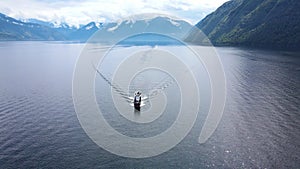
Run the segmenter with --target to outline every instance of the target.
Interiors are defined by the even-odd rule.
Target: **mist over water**
[[[207,114],[205,110],[207,105],[203,103],[194,127],[181,143],[169,151],[158,156],[144,159],[135,159],[120,157],[110,153],[97,146],[87,135],[81,127],[78,120],[74,109],[72,97],[72,78],[76,60],[85,44],[75,44],[40,42],[0,42],[0,168],[161,168],[300,168],[300,162],[300,88],[300,54],[235,48],[216,48],[223,65],[227,81],[227,99],[223,116],[218,128],[209,140],[203,144],[198,144],[198,137]],[[171,125],[177,115],[174,110],[178,109],[178,105],[169,106],[161,117],[151,125],[133,124],[119,115],[113,107],[109,93],[111,89],[98,75],[95,80],[97,100],[107,121],[120,132],[135,137],[148,137],[163,131]],[[150,88],[168,75],[166,73],[155,70],[150,70],[136,76],[132,82],[132,86],[143,86]],[[166,89],[167,96],[174,98],[167,101],[171,104],[180,102],[178,95],[176,82]],[[155,74],[157,78],[151,79],[151,74]],[[148,82],[141,82],[145,78]],[[128,91],[135,91],[131,87]]]

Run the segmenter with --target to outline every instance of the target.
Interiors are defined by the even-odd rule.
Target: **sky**
[[[154,13],[168,15],[185,20],[193,24],[195,24],[207,15],[212,12],[228,0],[0,0],[0,12],[14,18],[24,20],[31,18],[40,19],[38,20],[61,23],[66,23],[73,26],[78,26],[81,24],[86,24],[92,21],[99,22],[113,22],[134,15],[146,13]]]

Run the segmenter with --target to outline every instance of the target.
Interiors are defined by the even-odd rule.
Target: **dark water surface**
[[[72,75],[76,61],[84,44],[73,44],[38,42],[0,42],[0,168],[137,168],[300,168],[300,54],[233,48],[217,48],[220,57],[224,66],[227,82],[227,100],[223,117],[217,129],[210,139],[204,145],[197,142],[206,114],[200,114],[192,130],[182,142],[169,151],[158,156],[144,159],[135,159],[120,157],[110,153],[97,146],[85,133],[79,123],[73,106],[72,93]],[[135,134],[126,130],[126,126],[121,126],[124,133]],[[161,128],[157,122],[158,126],[152,127]]]

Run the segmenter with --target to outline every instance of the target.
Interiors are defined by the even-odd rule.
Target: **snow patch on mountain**
[[[180,25],[180,23],[175,21],[176,20],[169,19],[170,23],[175,26],[179,27]]]
[[[92,24],[88,26],[84,29],[88,30],[92,29],[95,25]]]
[[[118,22],[116,25],[116,26],[108,28],[107,30],[108,32],[112,32],[118,29],[119,27],[122,23],[123,22]]]
[[[23,26],[25,24],[22,23],[13,21],[12,23],[14,24]],[[7,19],[7,21],[8,21],[8,20]]]

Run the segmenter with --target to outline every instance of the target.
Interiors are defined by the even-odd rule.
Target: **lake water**
[[[236,48],[216,48],[224,68],[227,81],[227,98],[223,116],[217,129],[206,143],[199,144],[198,139],[206,114],[199,114],[194,126],[187,136],[176,146],[169,151],[154,157],[139,159],[120,157],[105,150],[96,145],[83,130],[76,116],[72,96],[72,79],[76,61],[84,45],[53,42],[0,42],[0,168],[6,169],[11,168],[300,168],[300,53],[294,53],[267,51]],[[170,126],[176,117],[166,109],[166,114],[156,122],[147,126],[130,124],[115,113],[107,110],[111,106],[108,98],[98,104],[103,108],[105,118],[120,132],[135,137],[146,137],[154,135]],[[101,102],[101,97],[106,97],[109,87],[100,85],[103,81],[98,77],[99,86],[96,90],[97,96]],[[178,86],[174,85],[167,90],[177,90]],[[151,72],[143,76],[150,76]],[[173,109],[178,109],[175,104]],[[160,76],[166,76],[162,72]],[[142,78],[137,75],[136,79]],[[175,93],[173,97],[178,98]]]

